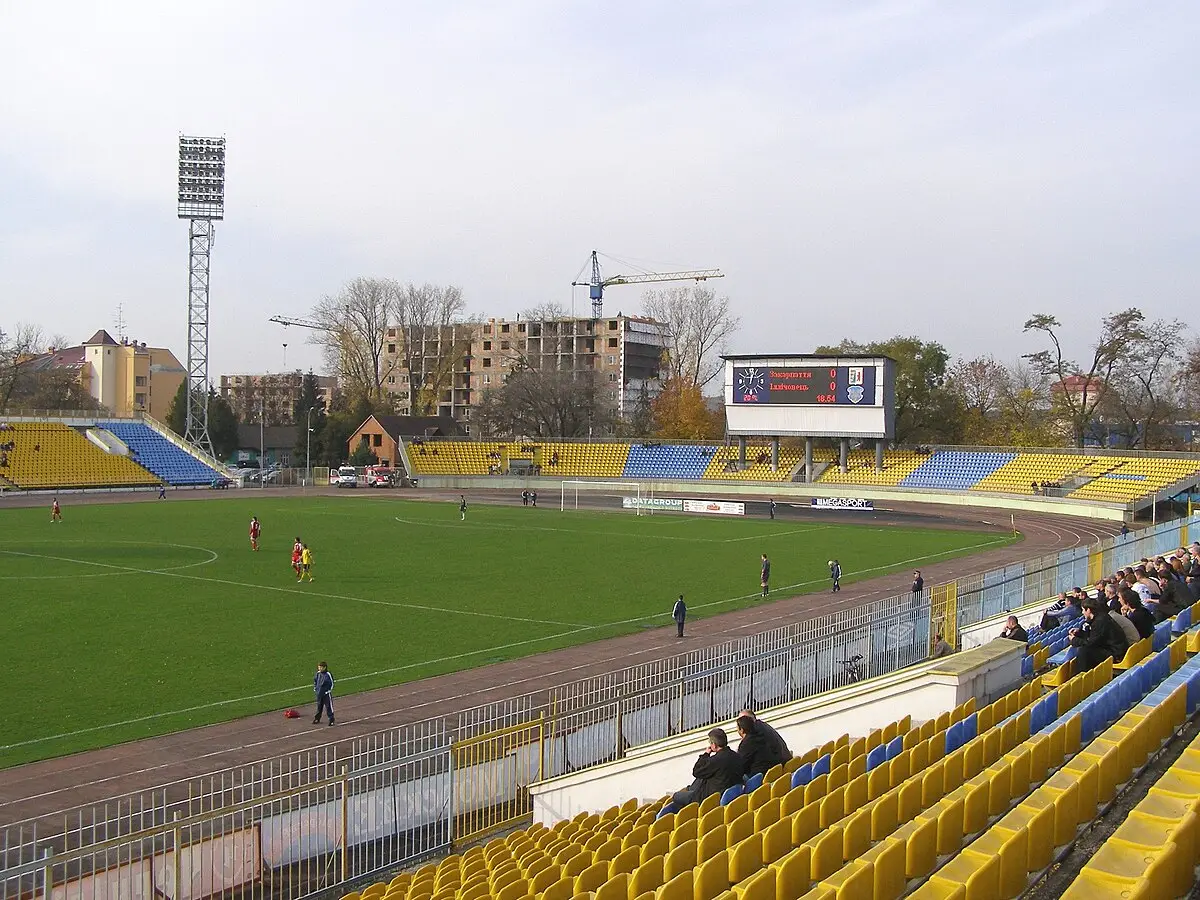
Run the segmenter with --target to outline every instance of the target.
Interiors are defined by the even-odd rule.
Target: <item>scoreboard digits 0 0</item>
[[[734,366],[733,371],[733,404],[819,405],[877,406],[876,395],[876,369],[872,366],[760,366]]]

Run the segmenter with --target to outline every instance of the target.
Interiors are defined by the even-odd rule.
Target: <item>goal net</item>
[[[648,501],[654,493],[645,485],[639,482],[581,481],[568,481],[561,482],[561,493],[560,510],[564,511],[580,509],[580,495],[594,497],[615,498],[623,508],[629,508],[638,515],[650,514],[653,510]]]

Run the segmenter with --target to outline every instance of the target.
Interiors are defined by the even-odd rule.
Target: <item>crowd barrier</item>
[[[733,717],[744,706],[761,709],[801,699],[854,681],[892,672],[927,658],[932,635],[941,630],[952,643],[958,628],[1076,585],[1085,585],[1122,565],[1187,544],[1200,515],[935,586],[920,596],[906,594],[579,681],[328,746],[67,810],[57,815],[3,826],[0,844],[0,900],[153,900],[194,900],[235,891],[243,899],[297,900],[458,847],[530,819],[529,784],[621,757],[631,748]]]

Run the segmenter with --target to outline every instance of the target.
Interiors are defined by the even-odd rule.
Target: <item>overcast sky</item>
[[[212,264],[212,373],[275,371],[287,367],[320,365],[304,334],[268,323],[271,314],[304,315],[319,298],[358,274],[460,284],[473,312],[508,317],[539,302],[572,303],[572,281],[594,248],[653,270],[719,266],[728,277],[711,285],[729,296],[743,323],[734,351],[808,351],[820,343],[912,333],[944,343],[956,357],[992,352],[1005,360],[1041,346],[1020,327],[1032,311],[1057,313],[1077,350],[1094,333],[1100,314],[1139,304],[1150,317],[1191,317],[1196,308],[1200,3],[1146,2],[715,2],[303,2],[0,2],[0,328],[27,321],[77,341],[114,322],[121,303],[129,336],[185,353],[187,226],[174,217],[178,133],[228,137],[226,221],[218,225]],[[606,310],[637,311],[639,287],[611,287]],[[573,295],[577,312],[588,305],[584,288]]]

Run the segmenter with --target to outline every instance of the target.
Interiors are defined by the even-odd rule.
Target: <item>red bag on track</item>
[[[297,710],[293,709],[289,709],[284,712],[284,717],[288,719],[293,719],[300,718],[300,714]]]

